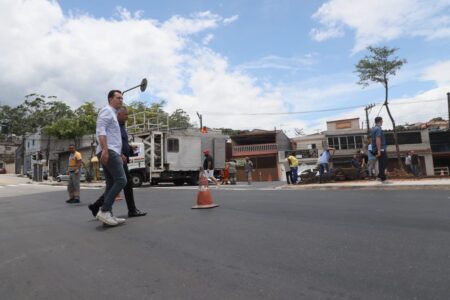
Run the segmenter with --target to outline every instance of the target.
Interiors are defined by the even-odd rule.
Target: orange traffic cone
[[[115,198],[115,201],[120,201],[124,199],[121,194],[120,192]]]
[[[199,191],[197,197],[197,205],[196,205],[190,208],[195,209],[207,209],[216,207],[220,206],[218,204],[214,204],[213,202],[211,193],[208,187],[208,181],[206,177],[205,176],[201,176],[199,180]]]

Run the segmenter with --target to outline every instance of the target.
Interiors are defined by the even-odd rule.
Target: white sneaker
[[[122,218],[120,218],[113,216],[113,219],[119,224],[121,224],[125,223],[126,219]]]
[[[102,212],[100,209],[96,217],[96,218],[105,224],[112,226],[115,226],[119,224],[112,215],[111,212]]]

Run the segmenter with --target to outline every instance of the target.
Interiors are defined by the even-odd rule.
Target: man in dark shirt
[[[134,201],[134,196],[131,176],[128,167],[129,158],[132,152],[132,148],[129,144],[128,139],[128,135],[125,127],[125,123],[128,119],[128,113],[126,107],[122,106],[118,111],[117,116],[120,128],[122,141],[122,154],[123,166],[127,179],[127,183],[123,190],[125,197],[128,210],[128,217],[135,217],[144,216],[148,213],[141,211],[137,209]],[[104,195],[103,193],[95,203],[87,206],[95,217],[99,209],[103,205],[104,199]]]
[[[219,184],[217,180],[214,176],[214,162],[213,158],[209,152],[209,150],[206,150],[203,152],[205,156],[203,164],[204,175],[208,178],[210,178],[216,185],[220,185]]]
[[[383,131],[381,127],[383,123],[383,119],[380,117],[375,117],[375,125],[371,131],[371,136],[372,140],[371,142],[372,146],[372,150],[377,158],[379,163],[379,172],[378,176],[383,184],[386,180],[385,170],[387,165],[388,158],[387,155],[387,149],[386,142]]]

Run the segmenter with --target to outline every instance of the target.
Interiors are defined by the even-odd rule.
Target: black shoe
[[[137,217],[144,216],[148,213],[146,212],[141,212],[140,210],[136,209],[133,211],[129,211],[128,213],[128,217],[132,218],[133,217]]]
[[[95,206],[97,205],[91,204],[89,205],[88,206],[88,207],[94,217],[96,217],[98,213],[99,209],[99,207]]]
[[[78,199],[68,199],[70,200],[66,201],[67,203],[72,204],[76,203],[80,203],[80,200]]]
[[[64,202],[69,203],[71,203],[71,201],[75,200],[72,198],[69,199]]]

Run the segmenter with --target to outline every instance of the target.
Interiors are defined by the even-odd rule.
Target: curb
[[[384,185],[381,184],[377,185],[345,185],[339,186],[313,185],[293,186],[283,186],[278,189],[285,190],[434,190],[438,189],[443,190],[450,190],[450,184],[426,184],[422,185],[412,184],[405,184],[399,185],[394,184]]]

